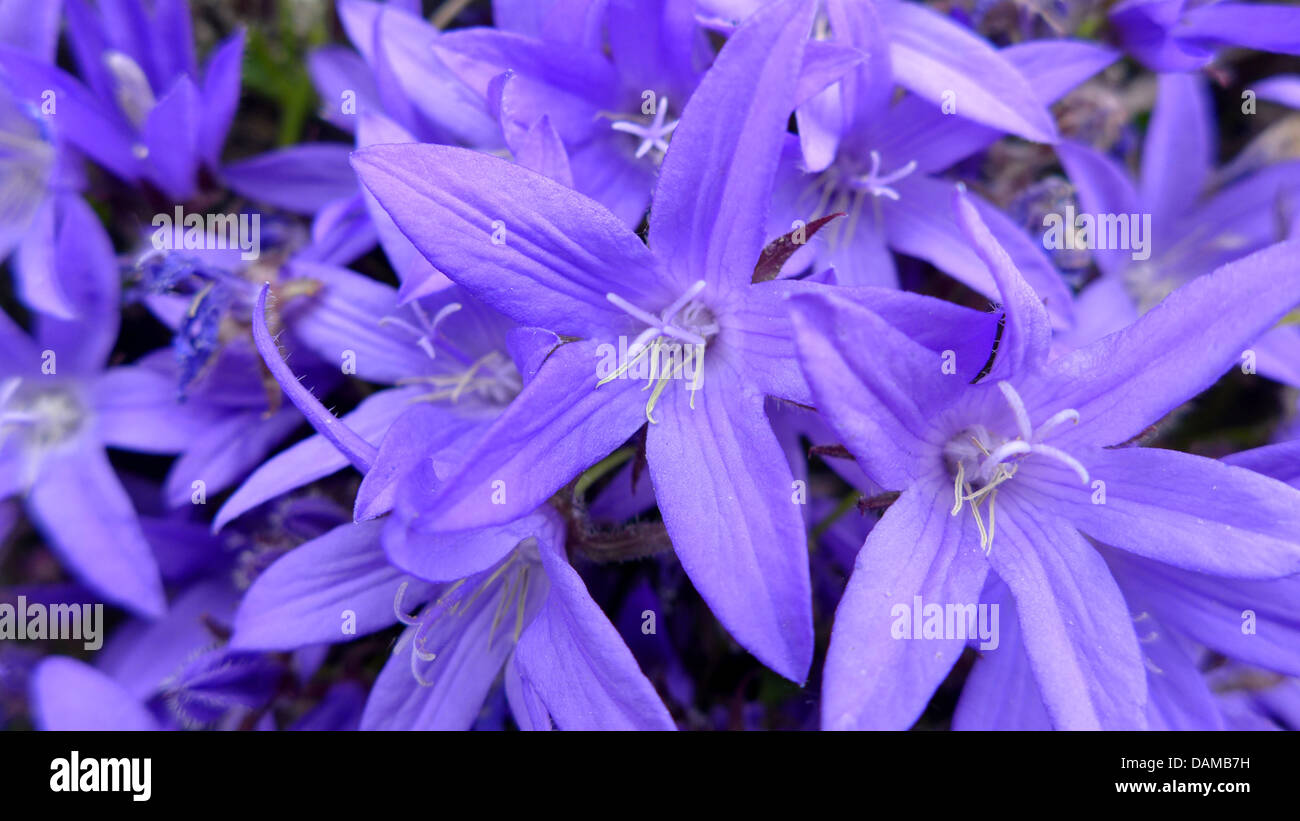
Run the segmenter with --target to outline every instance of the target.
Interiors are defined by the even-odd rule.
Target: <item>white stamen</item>
[[[1027,442],[1031,439],[1033,430],[1023,401],[1013,386],[1008,381],[999,381],[997,385],[1014,414],[1021,438]]]

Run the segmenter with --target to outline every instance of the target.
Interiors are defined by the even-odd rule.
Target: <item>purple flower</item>
[[[38,107],[47,102],[46,91],[53,91],[49,121],[60,137],[123,180],[136,184],[149,183],[178,202],[198,191],[200,169],[218,170],[222,146],[238,102],[243,33],[237,32],[217,47],[200,74],[187,5],[183,0],[157,0],[150,10],[139,0],[90,6],[83,0],[66,0],[66,21],[71,48],[81,74],[78,80],[47,61],[13,49],[0,49],[0,69],[23,99]]]
[[[470,28],[444,34],[434,46],[442,61],[501,114],[507,145],[518,155],[518,137],[544,120],[568,149],[574,188],[602,203],[631,227],[639,226],[648,204],[658,164],[712,53],[695,21],[693,0],[609,0],[605,3],[556,3],[545,17],[542,33],[536,38],[500,29]],[[508,98],[503,98],[502,77],[508,71],[513,77]]]
[[[1300,9],[1278,4],[1239,2],[1219,2],[1215,0],[1123,0],[1109,11],[1110,22],[1124,48],[1154,71],[1163,72],[1195,71],[1212,61],[1219,50],[1226,47],[1240,47],[1289,54],[1300,54]]]
[[[269,368],[314,425],[366,474],[356,505],[366,519],[394,509],[387,519],[341,526],[285,556],[258,579],[241,606],[232,643],[240,649],[282,649],[334,641],[401,622],[409,625],[372,691],[360,726],[371,729],[465,729],[473,724],[494,681],[504,668],[506,693],[518,725],[528,729],[608,729],[671,729],[671,718],[612,625],[592,599],[563,552],[564,522],[548,507],[507,524],[442,535],[428,530],[420,506],[430,487],[440,483],[435,467],[449,441],[440,423],[447,414],[418,403],[389,427],[378,450],[328,413],[289,373],[261,317],[268,289],[262,289],[254,331]],[[450,387],[440,387],[435,376],[434,392],[471,390],[468,380],[442,377]],[[441,351],[454,356],[455,342],[441,341]],[[417,614],[408,615],[404,608],[423,605]],[[432,349],[434,329],[422,340]]]
[[[889,60],[882,57],[855,68],[848,77],[799,108],[800,148],[789,139],[779,172],[770,230],[782,232],[830,213],[845,213],[846,217],[829,226],[786,264],[787,273],[813,264],[815,272],[833,266],[838,283],[897,287],[893,251],[924,259],[978,291],[991,295],[997,293],[987,272],[966,246],[947,205],[951,185],[937,175],[989,146],[1019,123],[1042,123],[1030,132],[1024,124],[1018,130],[1043,141],[1055,141],[1055,131],[1045,106],[1114,61],[1114,51],[1077,41],[1047,41],[1022,44],[998,53],[966,32],[945,54],[970,79],[954,84],[956,96],[946,102],[916,94],[891,105],[893,90]],[[995,207],[980,201],[981,215],[1062,324],[1071,314],[1071,295],[1044,250]],[[840,36],[878,55],[889,54],[879,44],[883,35],[869,5],[837,4]],[[979,103],[998,100],[1019,101],[1014,108],[983,111]]]
[[[648,247],[613,214],[584,196],[502,160],[457,149],[431,146],[379,146],[358,153],[354,161],[362,180],[409,238],[440,271],[523,325],[543,328],[575,341],[556,347],[538,373],[465,458],[464,467],[430,498],[428,511],[446,531],[502,523],[526,514],[649,422],[646,451],[658,503],[679,557],[698,590],[735,638],[770,667],[801,682],[811,662],[812,632],[804,532],[789,466],[764,414],[765,395],[807,403],[807,392],[794,364],[782,297],[801,283],[750,282],[765,241],[766,208],[813,11],[813,2],[771,5],[735,33],[688,104],[660,174],[650,218]],[[645,393],[628,374],[637,359],[675,350],[684,358]],[[620,347],[633,354],[601,373],[600,363]],[[677,378],[693,362],[698,379]]]
[[[944,357],[898,331],[860,300],[832,294],[801,294],[792,298],[801,359],[820,409],[872,480],[901,494],[868,536],[837,614],[823,685],[823,722],[829,728],[910,726],[962,651],[965,635],[909,641],[890,638],[895,605],[922,601],[958,605],[978,603],[991,568],[1015,599],[1029,662],[1054,726],[1069,728],[1146,727],[1147,685],[1133,619],[1113,575],[1089,539],[1183,570],[1246,579],[1278,578],[1300,570],[1300,495],[1278,481],[1201,457],[1165,450],[1119,447],[1167,412],[1209,385],[1237,358],[1242,346],[1300,300],[1300,276],[1294,243],[1280,244],[1187,285],[1130,327],[1049,362],[1050,324],[1046,311],[984,226],[971,202],[957,194],[958,219],[1000,287],[1004,320],[991,369],[972,382],[943,367]],[[954,322],[948,332],[958,339],[970,328]]]
[[[1278,231],[1286,215],[1300,206],[1295,190],[1300,184],[1300,161],[1279,162],[1235,179],[1214,171],[1215,137],[1210,128],[1214,116],[1204,79],[1192,74],[1166,74],[1159,77],[1156,103],[1143,147],[1141,173],[1135,181],[1116,159],[1073,141],[1058,143],[1057,152],[1078,193],[1081,210],[1090,214],[1142,218],[1148,226],[1142,254],[1132,238],[1129,249],[1099,248],[1091,252],[1102,275],[1079,295],[1079,325],[1059,341],[1063,347],[1081,346],[1132,321],[1180,285],[1288,236]],[[1259,372],[1292,385],[1300,385],[1300,329],[1293,325],[1274,329],[1252,341]]]
[[[212,626],[229,624],[238,595],[228,580],[210,579],[193,584],[176,598],[165,617],[154,622],[132,621],[117,631],[93,666],[64,656],[50,656],[31,673],[32,714],[39,730],[147,730],[213,727],[234,729],[270,701],[285,671],[268,656],[227,651],[212,632]]]
[[[117,269],[108,240],[90,207],[72,198],[67,227],[55,252],[56,263],[79,288],[68,299],[82,319],[71,321],[38,314],[31,337],[0,312],[0,492],[0,497],[22,495],[30,514],[63,561],[88,584],[110,600],[146,615],[160,615],[165,605],[156,564],[128,496],[103,451],[106,445],[156,452],[179,452],[195,434],[203,419],[181,411],[170,391],[162,401],[140,401],[157,387],[146,372],[132,366],[104,370],[119,327]],[[141,430],[148,429],[148,443],[142,443]]]

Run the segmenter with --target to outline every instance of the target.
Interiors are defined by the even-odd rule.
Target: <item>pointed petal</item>
[[[1081,210],[1091,214],[1142,214],[1137,192],[1126,170],[1116,161],[1088,146],[1063,139],[1056,147],[1059,158],[1077,192]],[[1118,274],[1132,263],[1132,251],[1094,248],[1090,250],[1091,256],[1105,274]]]
[[[893,70],[899,84],[935,103],[943,101],[945,93],[954,93],[960,115],[1036,142],[1054,142],[1057,136],[1054,121],[1025,78],[987,42],[957,23],[922,5],[910,3],[888,3],[878,6],[889,39]]]
[[[672,301],[657,282],[656,262],[642,241],[607,210],[580,194],[506,160],[457,148],[421,144],[376,146],[356,152],[354,164],[361,179],[398,226],[433,265],[485,301],[525,325],[543,327],[568,335],[590,337],[625,324],[626,315],[606,299],[607,292],[618,292],[636,304]]]
[[[1007,493],[1007,499],[998,498],[998,529],[988,560],[1015,596],[1023,639],[1045,705],[1056,729],[1144,729],[1146,725],[1146,674],[1128,606],[1101,556],[1068,523]]]
[[[147,151],[146,169],[148,178],[173,200],[182,201],[190,197],[195,191],[199,163],[200,93],[189,76],[181,75],[149,113],[142,127],[140,136]]]
[[[1187,209],[1190,204],[1197,202],[1206,183],[1217,153],[1213,128],[1215,121],[1214,111],[1203,78],[1195,73],[1161,73],[1158,78],[1157,97],[1143,148],[1141,190],[1142,205],[1159,221],[1169,220]]]
[[[60,731],[121,730],[138,731],[160,729],[157,721],[141,703],[130,696],[117,682],[85,663],[63,656],[51,656],[42,662],[33,673],[30,687],[34,722],[38,729]]]
[[[1234,45],[1255,50],[1300,55],[1300,10],[1292,6],[1279,4],[1230,2],[1204,5],[1187,10],[1176,31],[1178,36],[1193,41],[1206,40]]]
[[[804,682],[812,657],[811,597],[805,535],[790,468],[764,412],[762,397],[745,396],[727,371],[711,367],[693,401],[686,382],[673,386],[658,406],[659,422],[649,427],[646,453],[658,503],[679,560],[711,610],[738,642],[775,671],[798,684]]]
[[[578,574],[569,564],[557,539],[540,539],[538,548],[552,589],[539,613],[522,634],[513,660],[523,680],[536,694],[560,730],[670,730],[676,728],[654,687],[642,671],[618,632],[591,597]]]
[[[1059,441],[1114,445],[1130,439],[1173,409],[1209,386],[1240,357],[1251,341],[1274,324],[1300,300],[1300,241],[1278,244],[1227,265],[1180,288],[1129,327],[1050,363],[1042,386],[1021,392],[1028,405],[1054,409],[1072,408],[1080,412],[1080,423],[1058,433]],[[1195,335],[1196,345],[1186,344],[1190,333]]]
[[[108,358],[118,335],[121,298],[118,266],[108,234],[90,206],[78,196],[60,197],[57,209],[58,217],[55,239],[54,268],[63,284],[68,306],[76,312],[76,318],[68,320],[42,316],[37,318],[35,335],[39,344],[57,352],[59,364],[74,373],[91,373],[100,370]]]
[[[982,651],[962,688],[961,695],[953,716],[952,729],[961,731],[982,730],[1050,730],[1051,722],[1043,703],[1020,634],[1020,628],[1014,600],[1004,584],[996,579],[989,585],[994,595],[985,594],[999,610],[999,638],[997,648]]]
[[[911,625],[922,617],[911,610],[922,602],[940,607],[978,604],[989,566],[977,545],[971,516],[952,517],[949,513],[951,489],[928,481],[908,489],[894,502],[871,531],[859,554],[848,586],[836,612],[823,683],[822,725],[826,729],[907,729],[915,722],[966,646],[965,638],[926,638],[912,634]],[[897,630],[905,622],[907,633]]]
[[[63,563],[108,599],[144,616],[161,616],[166,606],[157,563],[144,536],[131,501],[98,443],[83,442],[79,447],[46,457],[28,497],[29,512]]]
[[[232,190],[252,200],[300,214],[311,215],[335,200],[345,199],[356,193],[357,183],[348,162],[352,147],[346,144],[304,143],[228,164],[222,170],[223,180]]]
[[[381,522],[347,523],[288,552],[263,572],[245,594],[236,615],[230,647],[243,650],[287,650],[322,643],[339,643],[386,628],[397,621],[395,601],[401,584],[408,584],[403,598],[408,602],[420,602],[430,591],[430,587],[390,565],[380,543]]]
[[[203,106],[200,113],[201,119],[198,148],[201,157],[214,169],[219,165],[221,150],[238,106],[245,34],[240,30],[220,44],[208,59],[203,82]]]
[[[649,243],[656,253],[670,262],[669,275],[683,288],[700,279],[737,286],[748,283],[750,274],[766,239],[766,216],[795,93],[805,40],[811,27],[814,3],[801,1],[767,5],[732,35],[687,105],[661,169],[651,213]]]
[[[960,187],[954,196],[958,222],[971,245],[988,269],[996,283],[1006,317],[1005,329],[999,345],[993,370],[987,378],[996,379],[1038,371],[1045,363],[1050,349],[1052,329],[1050,317],[1041,299],[1021,274],[1006,250],[992,234],[970,198]]]
[[[1137,447],[1070,451],[1087,469],[1092,482],[1104,481],[1104,503],[1091,486],[1082,484],[1074,472],[1054,462],[1022,464],[1025,486],[1048,497],[1042,503],[1100,542],[1188,570],[1241,579],[1275,578],[1300,572],[1300,491],[1268,477],[1211,459],[1169,450]]]

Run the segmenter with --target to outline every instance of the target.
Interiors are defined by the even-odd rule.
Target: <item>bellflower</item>
[[[436,52],[447,66],[488,101],[496,95],[494,84],[509,70],[517,77],[509,114],[522,128],[529,128],[545,115],[568,151],[576,189],[605,205],[631,227],[637,227],[644,215],[661,158],[712,53],[694,18],[692,0],[611,0],[601,3],[555,3],[545,18],[543,36],[531,37],[500,29],[474,28],[445,33],[435,44]],[[507,127],[505,135],[509,142],[515,129]]]
[[[279,390],[271,390],[250,336],[251,313],[257,287],[252,278],[274,276],[276,290],[283,301],[280,322],[292,334],[331,320],[327,310],[316,311],[320,292],[344,288],[357,277],[329,266],[280,263],[283,251],[275,250],[251,264],[240,259],[239,250],[156,251],[150,248],[131,270],[140,298],[161,322],[175,331],[170,356],[160,353],[146,357],[138,364],[168,381],[172,401],[181,401],[189,413],[206,419],[170,470],[165,490],[171,505],[187,504],[200,486],[205,496],[228,488],[265,460],[269,452],[303,421],[297,410],[280,402]],[[302,371],[327,390],[337,384],[342,374],[340,366],[314,359],[300,363]],[[148,442],[148,432],[143,430],[139,438]]]
[[[78,577],[110,600],[145,615],[159,615],[165,606],[158,570],[131,503],[103,449],[105,445],[149,452],[175,453],[183,450],[208,420],[177,405],[173,391],[159,390],[160,379],[142,367],[104,368],[119,329],[117,268],[110,244],[87,204],[73,199],[68,228],[55,252],[57,264],[79,288],[70,298],[81,320],[71,321],[37,314],[32,337],[0,312],[0,497],[23,496],[28,512],[61,558]]]
[[[396,485],[395,513],[385,521],[343,525],[287,555],[258,578],[237,615],[234,647],[273,649],[302,646],[384,628],[397,621],[409,625],[374,688],[360,724],[369,729],[468,729],[503,666],[506,690],[517,723],[524,728],[616,729],[621,728],[671,729],[671,718],[614,628],[590,596],[563,551],[564,521],[547,507],[517,521],[456,534],[431,534],[422,528],[419,506],[430,484],[439,482],[431,455],[446,444],[439,413],[427,404],[416,405],[391,426],[377,450],[332,416],[292,377],[261,318],[256,321],[257,342],[273,374],[304,413],[367,477],[358,496],[358,509],[370,509]],[[262,289],[258,309],[264,310],[267,289]],[[339,625],[352,614],[351,630]],[[413,616],[403,608],[422,606]]]
[[[274,694],[283,670],[266,655],[228,651],[211,631],[213,624],[228,624],[238,596],[228,580],[213,579],[196,583],[179,595],[164,618],[152,623],[134,622],[124,625],[105,647],[95,666],[63,656],[49,656],[34,669],[30,682],[34,721],[40,730],[149,730],[206,727],[234,728],[268,702]],[[273,724],[265,722],[261,728],[273,730]]]
[[[1300,8],[1278,4],[1208,0],[1122,0],[1109,10],[1109,22],[1122,46],[1145,65],[1157,72],[1178,72],[1195,71],[1212,61],[1219,50],[1228,47],[1240,47],[1269,52],[1300,54]]]
[[[527,387],[466,457],[464,467],[430,499],[429,510],[448,531],[509,521],[537,507],[568,481],[620,445],[648,421],[647,456],[659,506],[680,560],[707,602],[736,639],[769,666],[791,679],[803,680],[811,660],[812,640],[805,539],[788,464],[763,412],[766,395],[807,403],[807,390],[793,363],[781,297],[799,283],[750,282],[765,241],[765,212],[813,11],[813,2],[771,5],[735,33],[687,105],[658,179],[646,245],[611,212],[584,196],[497,158],[439,146],[381,146],[359,152],[354,161],[360,177],[406,235],[438,269],[516,321],[576,340],[556,348]],[[657,376],[647,393],[628,373],[636,360],[671,349],[691,351],[699,379],[678,379],[688,362]],[[600,372],[621,338],[631,356]]]
[[[1140,176],[1135,180],[1117,160],[1079,143],[1064,141],[1056,147],[1064,168],[1077,189],[1081,209],[1091,215],[1109,215],[1144,220],[1149,227],[1142,249],[1129,230],[1129,248],[1100,247],[1101,223],[1092,233],[1092,256],[1103,275],[1080,294],[1080,326],[1061,340],[1062,346],[1081,346],[1128,323],[1182,284],[1283,238],[1278,229],[1285,215],[1300,208],[1295,191],[1300,184],[1300,161],[1279,162],[1224,183],[1214,171],[1215,138],[1212,132],[1213,110],[1203,78],[1188,74],[1169,74],[1159,77],[1156,102],[1144,142]],[[1260,373],[1300,387],[1300,330],[1291,323],[1252,341]]]
[[[435,410],[444,453],[437,458],[444,471],[452,468],[470,445],[519,391],[524,383],[512,354],[511,341],[521,342],[508,318],[482,305],[455,285],[432,296],[400,305],[396,292],[390,287],[341,269],[300,263],[294,269],[325,285],[311,308],[312,321],[300,325],[295,336],[301,345],[327,361],[348,362],[358,378],[393,387],[373,393],[341,421],[366,441],[378,442],[401,413],[417,402]],[[319,433],[277,454],[256,470],[219,511],[213,525],[218,528],[269,499],[340,470],[348,464],[348,458]]]
[[[0,71],[7,75],[18,93],[35,107],[48,106],[49,122],[68,143],[123,180],[134,184],[149,183],[175,202],[188,199],[198,190],[200,170],[218,171],[221,150],[238,102],[243,33],[237,32],[217,47],[200,74],[187,5],[183,0],[159,0],[149,8],[139,0],[99,4],[95,8],[83,0],[66,0],[67,32],[81,77],[71,76],[52,63],[11,48],[0,49]]]
[[[893,93],[889,59],[883,56],[858,67],[845,79],[800,108],[800,148],[789,140],[779,173],[771,229],[785,232],[797,221],[810,222],[829,213],[845,213],[847,217],[828,227],[786,265],[792,271],[812,261],[817,271],[833,266],[839,283],[896,287],[897,278],[891,250],[923,259],[982,293],[994,294],[994,285],[983,266],[961,240],[961,233],[947,206],[950,186],[937,175],[994,143],[1004,132],[975,122],[979,99],[1019,100],[1025,121],[1041,122],[1037,139],[1055,141],[1055,129],[1045,107],[1115,60],[1114,51],[1076,41],[1045,41],[1018,45],[997,53],[985,45],[969,48],[971,87],[957,91],[956,115],[915,94],[891,105]],[[979,201],[982,216],[1052,312],[1063,324],[1071,314],[1071,295],[1041,246],[994,206]],[[832,6],[843,20],[836,30],[856,45],[880,55],[888,54],[878,44],[883,35],[868,6],[842,3]],[[989,62],[999,70],[975,68]]]
[[[823,687],[823,724],[829,728],[910,726],[963,650],[964,636],[907,641],[890,638],[894,604],[922,601],[961,604],[978,602],[991,568],[1015,599],[1029,662],[1051,719],[1058,728],[1145,727],[1148,691],[1134,622],[1114,577],[1088,538],[1184,570],[1243,579],[1274,579],[1300,570],[1300,495],[1274,479],[1207,459],[1166,450],[1118,446],[1213,382],[1237,358],[1242,346],[1300,301],[1300,275],[1294,243],[1282,243],[1186,285],[1130,327],[1071,354],[1049,361],[1050,324],[1046,311],[991,236],[968,199],[957,194],[958,218],[1000,287],[1004,322],[990,370],[972,383],[944,370],[932,351],[895,330],[870,308],[835,295],[802,294],[792,297],[801,358],[819,408],[871,479],[901,494],[867,538],[836,616]]]

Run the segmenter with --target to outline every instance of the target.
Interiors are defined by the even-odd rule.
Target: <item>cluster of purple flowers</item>
[[[267,150],[247,78],[250,44],[267,38],[181,0],[0,0],[0,598],[0,724],[57,729],[672,729],[677,728],[1300,729],[1300,423],[1300,7],[1214,0],[1039,3],[876,0],[494,0],[490,3],[338,0],[305,67],[321,106],[306,141]],[[75,602],[108,603],[107,626],[55,618]]]

